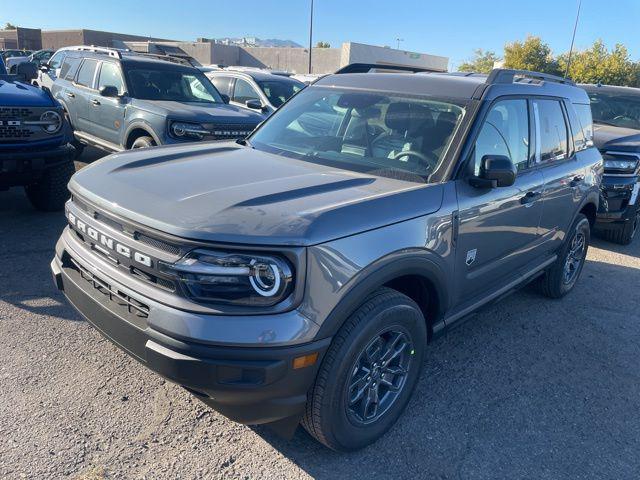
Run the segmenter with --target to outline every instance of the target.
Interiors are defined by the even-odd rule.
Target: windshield
[[[272,80],[266,81],[258,82],[260,87],[272,105],[276,108],[280,107],[281,105],[293,95],[304,88],[305,86],[302,82],[294,81],[295,80],[283,81]]]
[[[635,129],[640,129],[640,95],[632,95],[620,93],[588,92],[591,102],[592,113],[594,122],[604,124]]]
[[[249,139],[252,146],[257,149],[344,169],[425,183],[442,162],[454,131],[464,113],[462,105],[431,98],[392,93],[371,93],[331,88],[309,87],[295,97],[282,109],[278,111],[259,129]]]
[[[141,68],[132,68],[127,71],[130,89],[134,98],[149,100],[204,103],[208,104],[223,103],[219,93],[203,73],[180,70]]]

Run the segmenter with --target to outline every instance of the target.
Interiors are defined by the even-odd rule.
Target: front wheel
[[[622,228],[617,229],[605,230],[602,235],[606,240],[623,245],[628,245],[632,242],[636,235],[640,226],[640,209],[638,209],[635,216],[624,224]]]
[[[551,298],[561,298],[573,289],[583,269],[590,241],[590,225],[588,220],[585,215],[579,214],[568,232],[567,239],[559,253],[556,261],[544,275],[540,281],[540,285],[542,293]]]
[[[42,211],[58,211],[63,209],[65,203],[70,196],[67,185],[71,177],[75,172],[74,162],[70,161],[54,167],[47,169],[39,180],[35,183],[25,186],[25,191],[29,200],[36,209]]]
[[[361,448],[375,441],[394,425],[407,404],[417,382],[423,361],[427,339],[426,324],[420,308],[408,297],[394,290],[382,288],[371,295],[348,319],[338,332],[324,358],[315,383],[309,395],[302,424],[311,435],[329,448],[339,451],[348,451]]]
[[[143,136],[136,138],[131,147],[131,149],[146,148],[154,146],[156,146],[156,144],[152,137],[148,136]]]

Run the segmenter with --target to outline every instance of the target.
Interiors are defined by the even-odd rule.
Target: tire
[[[81,156],[85,148],[84,144],[75,139],[73,140],[72,140],[71,144],[74,148],[75,152],[73,158],[74,160],[78,160]]]
[[[604,230],[602,232],[603,238],[611,242],[623,245],[629,245],[635,237],[640,226],[640,210],[637,210],[635,218],[626,222],[623,228],[612,230],[614,229]]]
[[[564,244],[559,253],[556,261],[545,273],[541,278],[539,284],[541,292],[547,297],[557,299],[563,297],[573,289],[583,269],[590,241],[590,225],[586,215],[579,214],[572,225],[568,232],[567,239]],[[582,238],[582,247],[579,246],[581,242]],[[570,269],[569,273],[565,268]]]
[[[373,443],[388,431],[397,420],[406,406],[418,380],[424,357],[427,341],[426,322],[417,304],[405,295],[388,288],[382,288],[373,293],[347,320],[337,333],[321,364],[315,383],[309,393],[302,425],[313,437],[326,446],[337,451],[352,451]],[[396,345],[400,353],[383,368],[382,357],[378,357],[377,364],[368,358],[376,358],[375,348],[380,347],[378,354],[388,345]],[[359,397],[351,394],[347,384],[357,385],[352,393],[358,390],[369,392],[378,385],[378,402],[366,403],[367,395],[360,396],[361,400],[352,405],[348,402]],[[368,420],[362,418],[358,412],[373,413],[375,408],[376,416]],[[384,385],[384,381],[400,388],[394,393]],[[369,375],[357,367],[366,365],[372,367]],[[399,347],[403,341],[404,348]]]
[[[70,195],[67,185],[71,177],[75,172],[74,162],[70,161],[58,166],[47,169],[39,180],[35,183],[25,186],[25,191],[27,196],[31,203],[37,210],[50,212],[62,210],[66,201],[69,199]]]
[[[152,137],[148,136],[142,136],[135,139],[130,149],[144,148],[153,147],[151,146],[156,146],[156,144]]]

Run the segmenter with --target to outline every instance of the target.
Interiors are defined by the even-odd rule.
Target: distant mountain
[[[214,39],[218,43],[236,45],[241,45],[259,47],[284,47],[303,48],[303,46],[291,40],[271,39],[265,39],[265,40],[250,36],[248,37],[233,38],[229,37]]]

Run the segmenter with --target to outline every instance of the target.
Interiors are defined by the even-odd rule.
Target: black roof
[[[605,93],[620,95],[640,95],[640,88],[629,87],[621,86],[617,86],[594,84],[580,84],[579,86],[585,90],[590,93],[596,93],[600,92]]]
[[[120,62],[126,68],[131,68],[132,66],[151,65],[155,69],[165,69],[174,71],[179,70],[187,72],[195,72],[202,73],[198,69],[193,66],[162,59],[155,56],[142,54],[136,52],[120,51],[120,57],[108,55],[102,52],[97,52],[82,50],[69,50],[66,55],[84,58],[90,58],[98,60],[108,60]]]
[[[538,73],[500,69],[496,69],[489,75],[469,73],[432,73],[428,72],[408,73],[342,73],[325,76],[311,85],[313,87],[336,87],[380,91],[393,91],[416,95],[429,95],[463,101],[484,99],[489,100],[505,95],[537,95],[567,98],[575,103],[590,103],[584,90],[578,88],[569,80]]]

